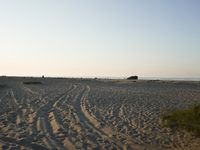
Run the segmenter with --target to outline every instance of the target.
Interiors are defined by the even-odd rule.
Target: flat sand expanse
[[[56,149],[60,150],[65,149],[72,150],[79,149],[84,150],[113,149],[132,149],[137,150],[148,149],[152,150],[179,149],[198,149],[200,146],[200,139],[194,138],[191,134],[181,131],[174,130],[162,126],[159,119],[162,114],[171,110],[182,108],[195,104],[200,104],[200,82],[168,81],[137,81],[115,80],[71,79],[35,78],[22,78],[0,77],[0,149],[38,149],[36,150]],[[23,84],[30,81],[31,84]],[[37,85],[32,83],[37,82]]]

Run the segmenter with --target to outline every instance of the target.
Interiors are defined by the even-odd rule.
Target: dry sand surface
[[[162,126],[159,122],[159,118],[163,113],[174,109],[187,107],[196,103],[200,103],[200,82],[166,81],[140,81],[110,80],[77,79],[29,78],[21,78],[1,77],[0,82],[0,149],[11,149],[15,150],[26,149],[35,149],[39,150],[52,149],[56,149],[60,150],[65,149],[72,150],[79,149],[84,150],[113,149],[125,149],[142,150],[146,149],[155,150],[159,149],[163,150],[168,149],[198,149],[200,146],[200,139],[194,138],[191,134],[181,131],[173,130]],[[30,82],[28,81],[41,82],[41,84],[23,84],[23,82]]]

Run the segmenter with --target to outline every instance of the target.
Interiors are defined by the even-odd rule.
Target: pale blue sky
[[[123,77],[136,74],[145,77],[200,77],[200,0],[75,0],[68,1],[63,0],[0,0],[0,74],[13,75],[28,75],[39,76],[43,74],[49,76],[73,76],[77,77],[92,76]]]

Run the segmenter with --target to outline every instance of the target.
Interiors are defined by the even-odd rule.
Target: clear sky
[[[69,0],[0,0],[0,74],[4,75],[15,75],[38,76],[44,75],[49,76],[68,76],[81,77],[90,76],[123,77],[133,75],[137,75],[145,77],[200,77],[200,0]]]

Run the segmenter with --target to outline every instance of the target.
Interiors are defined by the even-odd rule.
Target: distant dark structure
[[[44,78],[44,75],[42,75],[42,78]]]
[[[138,80],[138,76],[131,76],[126,79],[128,80]]]

